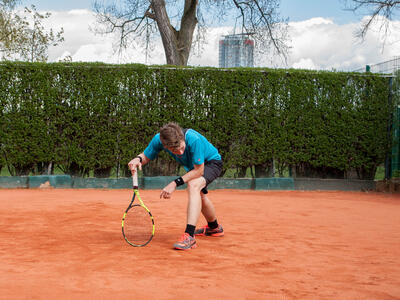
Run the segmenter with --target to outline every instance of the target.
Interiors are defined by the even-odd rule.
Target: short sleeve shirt
[[[214,160],[221,160],[221,157],[217,149],[202,135],[196,131],[192,129],[188,129],[185,134],[185,141],[186,145],[184,153],[181,155],[176,155],[171,152],[163,146],[161,142],[159,133],[155,135],[147,147],[144,152],[145,156],[152,160],[156,158],[158,154],[161,150],[165,151],[175,159],[179,164],[183,165],[186,171],[189,171],[193,169],[195,165],[200,165],[209,161]]]

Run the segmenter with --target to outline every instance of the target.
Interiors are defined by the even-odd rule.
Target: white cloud
[[[400,54],[400,31],[392,30],[389,34],[383,52],[382,49],[383,41],[378,29],[380,24],[375,25],[366,36],[366,40],[362,43],[353,36],[360,25],[359,23],[338,25],[329,20],[318,18],[300,22],[290,23],[290,35],[292,38],[292,50],[288,61],[289,66],[303,68],[303,64],[306,68],[310,65],[304,65],[306,59],[310,59],[313,63],[316,69],[320,69],[329,70],[333,69],[340,70],[353,70],[365,66],[365,64],[373,64],[388,60],[395,56]],[[391,28],[395,28],[400,25],[399,21],[395,21],[391,23]]]
[[[331,19],[313,18],[305,21],[289,23],[292,48],[286,66],[279,59],[267,57],[259,61],[268,61],[264,65],[256,64],[263,67],[286,67],[331,70],[352,70],[363,67],[367,64],[379,63],[400,54],[400,30],[394,30],[400,27],[400,21],[392,21],[384,52],[382,52],[382,39],[378,31],[378,24],[368,33],[365,43],[361,43],[354,38],[354,32],[358,29],[359,23],[340,25],[336,24]],[[95,24],[95,17],[92,11],[86,10],[73,10],[69,11],[53,11],[47,25],[57,31],[63,26],[65,41],[62,45],[49,49],[49,61],[57,61],[70,54],[73,61],[101,61],[111,63],[146,63],[146,56],[138,47],[129,49],[120,56],[113,53],[113,37],[96,35],[88,29]],[[189,59],[189,64],[196,66],[218,66],[218,41],[221,36],[232,33],[232,28],[227,27],[209,28],[206,37],[206,42],[202,47],[201,56],[192,54]],[[147,59],[147,64],[165,64],[165,57],[160,39],[156,44],[152,53]],[[191,49],[194,54],[198,49]]]
[[[307,20],[295,22],[289,22],[289,25],[293,26],[294,25],[295,25],[297,29],[302,30],[307,29],[307,31],[310,27],[324,25],[330,25],[334,24],[332,20],[320,17],[315,17],[317,18],[312,18]]]
[[[293,63],[292,67],[298,69],[308,69],[313,70],[317,69],[317,68],[312,59],[308,58],[302,58],[297,62]]]
[[[112,54],[112,45],[109,43],[99,43],[95,44],[90,44],[82,45],[73,55],[73,60],[76,61],[97,62],[106,61],[112,61],[113,59],[111,52]]]

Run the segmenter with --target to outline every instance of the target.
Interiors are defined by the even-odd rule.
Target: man
[[[187,183],[188,201],[186,230],[179,241],[174,244],[174,248],[180,250],[188,250],[197,247],[195,235],[212,236],[223,236],[224,232],[222,226],[218,224],[213,204],[207,196],[207,186],[221,174],[222,170],[222,161],[217,149],[203,136],[199,133],[192,129],[183,130],[178,124],[172,122],[163,126],[157,134],[153,138],[145,150],[128,163],[129,169],[134,173],[137,166],[141,170],[142,166],[146,164],[151,160],[155,159],[161,150],[168,152],[177,162],[184,166],[187,173],[173,181],[163,188],[159,197],[169,199],[178,186]],[[201,211],[207,221],[208,225],[196,230],[195,229]]]

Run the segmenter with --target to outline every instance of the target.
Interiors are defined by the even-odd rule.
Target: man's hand
[[[135,171],[137,168],[138,166],[139,170],[142,170],[142,163],[141,163],[139,158],[137,157],[135,157],[135,158],[131,160],[128,164],[128,168],[131,170],[132,175],[134,175]]]
[[[161,191],[160,198],[168,199],[171,198],[171,194],[175,191],[176,187],[176,185],[175,181],[173,181],[170,183]]]

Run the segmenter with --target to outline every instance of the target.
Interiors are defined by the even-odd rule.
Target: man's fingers
[[[141,172],[142,168],[142,164],[128,163],[128,167],[131,171],[132,174],[134,174],[134,171],[135,173],[137,166]]]
[[[162,191],[160,195],[160,198],[170,198],[170,193],[166,192],[167,191]]]

